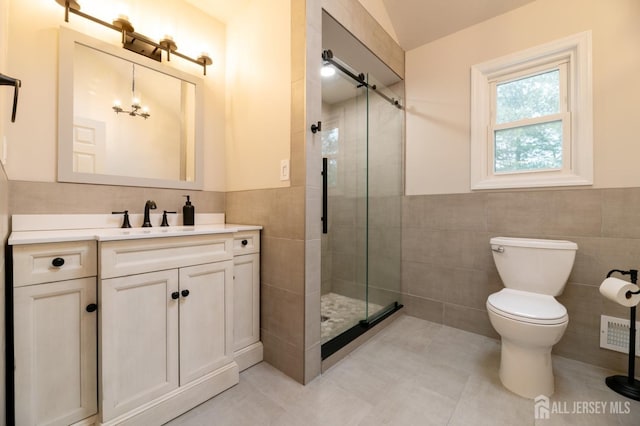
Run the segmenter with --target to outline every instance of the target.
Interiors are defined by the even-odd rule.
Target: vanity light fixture
[[[112,108],[117,114],[121,113],[125,113],[133,117],[139,116],[146,120],[150,117],[149,108],[145,106],[141,106],[139,98],[135,96],[135,64],[132,64],[132,97],[131,110],[124,110],[121,106],[121,102],[118,100],[114,101]]]
[[[122,41],[123,47],[129,50],[160,62],[162,61],[161,52],[164,50],[167,54],[167,60],[169,61],[172,55],[176,56],[202,66],[204,75],[206,76],[207,66],[212,64],[212,60],[205,52],[195,59],[177,51],[177,46],[172,37],[166,36],[159,42],[155,42],[148,37],[134,31],[134,28],[126,15],[120,15],[111,23],[106,22],[80,11],[80,4],[75,0],[54,0],[59,4],[65,8],[65,22],[69,22],[69,12],[119,32],[122,34]]]

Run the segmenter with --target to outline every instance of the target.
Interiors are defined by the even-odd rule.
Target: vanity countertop
[[[13,230],[8,241],[8,245],[16,245],[89,240],[104,241],[153,238],[230,233],[263,229],[258,225],[230,224],[224,223],[224,215],[214,214],[196,215],[196,226],[182,226],[174,225],[166,227],[155,226],[147,228],[138,227],[124,228],[110,226],[80,227],[84,225],[108,225],[113,223],[113,217],[108,215],[16,215],[12,217]],[[107,219],[109,224],[103,223],[102,219]]]

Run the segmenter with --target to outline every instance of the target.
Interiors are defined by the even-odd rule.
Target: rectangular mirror
[[[65,28],[60,28],[59,93],[58,181],[72,182],[185,189],[203,189],[202,153],[202,80],[144,57]]]

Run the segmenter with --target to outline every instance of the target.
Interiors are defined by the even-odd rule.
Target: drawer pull
[[[96,311],[97,309],[97,304],[92,303],[88,305],[87,304],[86,310],[87,312],[92,313]]]
[[[65,262],[65,260],[64,259],[60,257],[56,257],[51,262],[53,266],[58,268],[63,266]]]
[[[249,241],[245,239],[241,241],[242,246],[247,246],[248,242]]]
[[[177,292],[172,292],[171,297],[174,301],[175,300],[179,298],[179,292],[175,291]]]
[[[182,291],[181,293],[183,297],[188,297],[190,293],[189,290],[185,290],[187,289],[183,290]]]

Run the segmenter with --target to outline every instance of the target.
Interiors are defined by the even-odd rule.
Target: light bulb
[[[114,100],[113,105],[113,106],[118,107],[122,106],[121,105],[121,101],[119,100]]]
[[[336,71],[335,70],[332,66],[328,65],[326,65],[321,68],[321,75],[324,77],[330,77],[334,75]]]
[[[140,106],[140,99],[136,97],[133,97],[132,101],[132,105],[135,106]]]

